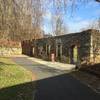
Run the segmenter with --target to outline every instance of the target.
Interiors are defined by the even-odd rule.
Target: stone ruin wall
[[[100,63],[100,32],[98,31],[92,31],[91,34],[91,63]]]
[[[55,60],[60,62],[67,63],[71,63],[70,60],[71,56],[70,58],[70,53],[69,53],[71,46],[75,45],[76,47],[77,45],[78,53],[78,60],[77,64],[80,65],[82,65],[97,63],[93,60],[91,60],[92,55],[91,52],[92,47],[91,44],[91,39],[92,33],[91,35],[91,30],[86,30],[88,31],[84,31],[79,33],[75,33],[59,36],[46,38],[35,40],[29,41],[31,40],[23,41],[22,46],[23,55],[24,54],[31,56],[32,56],[46,60],[51,60],[51,53],[54,53],[55,55]],[[58,59],[56,52],[57,45],[61,44],[62,48],[62,49],[61,53],[62,51],[61,57],[62,58]],[[47,45],[50,45],[50,54],[47,54]],[[96,55],[98,56],[95,58],[96,60],[97,58],[96,62],[98,60],[98,62],[99,64],[100,63],[100,59],[99,61],[98,59],[99,56],[100,58],[100,55]],[[95,42],[93,41],[92,41],[93,43]],[[33,50],[34,51],[34,55],[33,52]],[[98,45],[100,45],[99,43]],[[33,49],[34,47],[34,50]]]

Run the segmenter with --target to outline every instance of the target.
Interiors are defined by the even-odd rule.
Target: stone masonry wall
[[[91,63],[100,63],[100,32],[96,30],[92,30],[91,35]]]
[[[5,56],[18,55],[22,54],[22,49],[20,48],[12,48],[4,47],[0,47],[0,56]]]
[[[95,43],[94,42],[93,40],[93,43],[91,43],[92,30],[88,30],[81,32],[77,33],[73,33],[59,36],[51,37],[35,40],[29,41],[31,40],[23,41],[22,44],[22,50],[23,54],[25,54],[31,56],[37,57],[45,60],[51,60],[51,54],[53,53],[55,57],[54,57],[56,62],[57,61],[65,63],[70,63],[77,64],[79,67],[79,65],[90,64],[91,62],[91,48],[92,48],[91,44]],[[74,55],[74,48],[77,48],[77,59],[76,63],[73,59],[76,58],[72,55]]]

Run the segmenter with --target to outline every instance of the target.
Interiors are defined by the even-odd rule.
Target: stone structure
[[[22,51],[21,47],[21,43],[16,41],[17,42],[13,41],[10,41],[2,39],[0,39],[0,56],[9,56],[16,55],[20,55]]]
[[[17,55],[21,55],[22,51],[22,49],[20,48],[12,48],[8,47],[10,48],[6,47],[0,47],[0,56],[8,56]]]
[[[51,55],[54,54],[54,57],[55,61],[59,61],[59,62],[75,64],[79,66],[81,65],[88,64],[100,63],[100,32],[96,30],[90,30],[92,29],[84,31],[83,32],[75,33],[68,34],[59,36],[45,38],[41,39],[33,40],[32,41],[28,40],[22,42],[22,53],[26,55],[37,57],[46,60],[51,60]]]

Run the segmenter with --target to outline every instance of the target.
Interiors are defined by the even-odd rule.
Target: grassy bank
[[[32,84],[28,84],[26,83],[29,82],[31,83],[32,75],[33,74],[22,67],[14,63],[10,58],[3,57],[1,58],[0,59],[0,100],[27,100],[31,100],[32,97],[28,94],[31,94],[32,92]],[[24,99],[23,98],[24,96]]]

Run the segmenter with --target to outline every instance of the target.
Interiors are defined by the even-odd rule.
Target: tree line
[[[0,39],[4,39],[8,40],[19,41],[23,40],[30,39],[42,38],[44,35],[45,34],[42,28],[41,27],[43,23],[43,16],[46,11],[47,10],[49,5],[52,5],[55,10],[54,11],[52,15],[55,14],[52,17],[52,22],[51,20],[52,27],[52,31],[53,35],[59,35],[63,34],[68,31],[68,29],[65,24],[63,20],[63,13],[65,13],[67,9],[66,6],[67,8],[68,1],[71,1],[71,8],[73,9],[74,5],[75,7],[75,2],[88,2],[88,0],[0,0]],[[100,2],[99,0],[95,0],[96,2]],[[54,20],[54,16],[57,16],[55,18]]]

